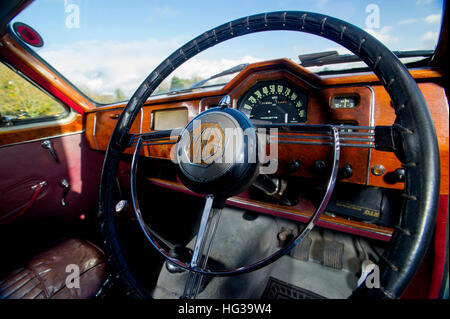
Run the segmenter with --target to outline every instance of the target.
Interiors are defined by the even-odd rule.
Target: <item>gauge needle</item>
[[[287,123],[288,123],[288,113],[282,108],[278,105],[276,105],[276,107],[283,115],[284,113],[284,122]]]

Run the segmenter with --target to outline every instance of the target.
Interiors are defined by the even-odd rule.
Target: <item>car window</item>
[[[51,120],[63,116],[68,113],[68,110],[53,98],[2,63],[0,63],[0,126],[5,126],[18,125],[33,122]]]

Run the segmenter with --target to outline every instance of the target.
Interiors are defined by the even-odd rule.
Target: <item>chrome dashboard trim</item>
[[[374,127],[374,117],[375,109],[374,111],[375,105],[375,95],[374,91],[372,87],[368,85],[364,86],[369,89],[371,93],[370,108],[369,126]],[[368,153],[368,157],[366,171],[366,185],[369,185],[370,172],[371,162],[372,150],[373,149],[369,148]],[[374,134],[374,130],[369,130],[371,131],[369,132]]]
[[[96,131],[97,117],[97,113],[94,114],[93,127],[93,137],[95,145],[95,146],[98,150],[98,144],[96,136]]]
[[[142,134],[143,122],[144,109],[142,107],[140,110],[140,126],[139,133]]]

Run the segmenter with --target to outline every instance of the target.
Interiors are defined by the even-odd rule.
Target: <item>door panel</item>
[[[63,220],[71,220],[81,215],[96,211],[97,205],[99,180],[104,156],[102,153],[88,149],[84,133],[76,133],[67,135],[0,147],[0,160],[1,164],[0,177],[0,223],[16,220],[47,218],[51,217]],[[42,188],[29,208],[19,216],[16,215],[29,204],[37,187],[41,182],[45,182]],[[40,144],[45,140],[49,140],[58,158],[58,163],[48,150]],[[70,189],[65,197],[66,206],[62,205],[61,201],[64,191],[61,183],[64,179],[68,181]]]

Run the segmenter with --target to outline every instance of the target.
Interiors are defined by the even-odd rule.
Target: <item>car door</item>
[[[89,149],[85,140],[83,115],[76,112],[45,92],[21,75],[8,68],[6,64],[0,63],[0,225],[15,221],[48,218],[56,218],[64,221],[73,219],[96,210],[99,180],[103,158],[103,154]]]

